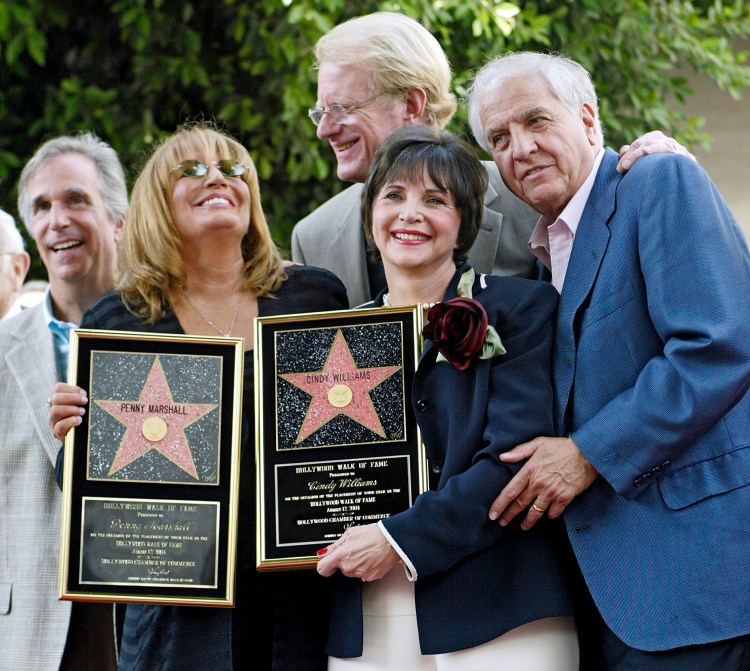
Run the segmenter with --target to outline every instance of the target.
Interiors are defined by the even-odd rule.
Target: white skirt
[[[381,580],[363,584],[363,613],[364,639],[363,656],[356,658],[329,658],[328,671],[577,671],[579,664],[578,641],[573,617],[556,617],[539,620],[518,627],[491,641],[475,647],[450,653],[434,655],[421,655],[419,644],[414,596],[414,583],[408,581],[402,568],[398,565]]]

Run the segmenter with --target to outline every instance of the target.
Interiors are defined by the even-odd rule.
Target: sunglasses
[[[171,171],[179,171],[182,177],[187,177],[198,178],[203,177],[209,172],[209,165],[215,165],[222,174],[228,177],[237,177],[243,174],[248,168],[238,160],[234,159],[225,159],[213,161],[208,164],[200,160],[194,159],[186,159],[179,164]]]

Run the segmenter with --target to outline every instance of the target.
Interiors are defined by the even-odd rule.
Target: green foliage
[[[334,25],[351,17],[379,10],[401,11],[423,22],[443,45],[454,67],[456,93],[462,96],[475,68],[505,49],[552,50],[581,61],[593,74],[601,100],[601,114],[609,144],[616,146],[658,127],[689,145],[707,142],[700,118],[688,117],[679,104],[692,94],[683,74],[691,68],[704,73],[735,97],[750,86],[747,54],[732,48],[732,39],[750,37],[750,8],[745,0],[606,0],[539,0],[511,2],[500,0],[233,0],[195,1],[127,0],[0,0],[0,116],[3,126],[0,142],[0,206],[15,214],[15,190],[19,169],[44,138],[81,129],[94,130],[118,150],[132,180],[155,142],[188,118],[212,117],[248,146],[261,174],[264,205],[277,241],[285,248],[295,222],[342,187],[335,175],[335,161],[327,144],[319,142],[305,112],[316,100],[311,53],[316,40]],[[466,132],[464,110],[459,110],[450,128]],[[31,276],[44,275],[37,261]]]

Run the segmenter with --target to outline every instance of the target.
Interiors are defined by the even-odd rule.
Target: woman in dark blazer
[[[345,287],[333,274],[320,269],[284,264],[275,247],[261,206],[258,176],[247,148],[211,124],[197,123],[181,127],[157,146],[135,182],[120,253],[118,291],[104,297],[87,312],[81,325],[88,328],[244,338],[245,346],[236,591],[234,609],[146,604],[127,605],[118,665],[119,671],[324,671],[327,663],[324,651],[325,623],[320,620],[330,600],[330,585],[312,572],[257,573],[255,557],[255,517],[253,359],[254,318],[260,316],[347,308]],[[70,428],[81,423],[86,394],[78,387],[59,383],[52,394],[50,416],[56,437],[63,439]],[[155,450],[144,458],[163,458]]]
[[[434,482],[431,490],[420,495],[410,509],[374,524],[352,527],[331,546],[319,550],[318,572],[328,577],[340,570],[329,633],[329,670],[364,669],[522,669],[526,671],[564,671],[578,669],[578,652],[569,579],[575,572],[559,523],[546,519],[527,532],[514,525],[502,528],[487,517],[490,503],[519,466],[500,463],[497,455],[552,428],[551,343],[557,293],[550,285],[516,278],[479,276],[464,262],[481,223],[486,173],[470,148],[451,134],[420,126],[409,126],[391,135],[376,153],[363,194],[362,213],[367,237],[383,259],[388,286],[372,305],[423,305],[427,311],[426,341],[412,388],[412,402],[425,445]]]

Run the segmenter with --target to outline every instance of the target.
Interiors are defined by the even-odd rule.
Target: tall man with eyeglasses
[[[23,169],[19,184],[18,211],[34,240],[50,279],[45,300],[0,325],[0,494],[0,671],[20,670],[109,671],[116,668],[112,605],[63,602],[57,599],[57,577],[61,500],[54,469],[60,444],[52,435],[48,422],[47,397],[56,382],[66,378],[69,333],[96,300],[113,288],[117,248],[128,204],[124,172],[114,149],[89,133],[55,138],[42,145]]]
[[[326,268],[337,274],[346,286],[351,305],[356,306],[371,299],[385,284],[382,266],[367,255],[360,214],[360,197],[373,154],[385,137],[398,128],[413,123],[422,123],[441,128],[447,124],[456,109],[455,96],[450,92],[451,76],[447,57],[434,37],[418,22],[399,13],[379,12],[349,20],[335,27],[319,39],[314,50],[318,73],[318,106],[308,112],[320,139],[329,141],[336,155],[338,179],[355,183],[329,200],[295,225],[292,236],[293,261]],[[483,223],[468,260],[478,272],[499,275],[536,276],[535,258],[528,249],[528,241],[539,215],[507,190],[491,160],[485,164],[489,176]],[[621,168],[626,169],[641,155],[658,151],[687,151],[674,141],[657,132],[648,134],[629,146],[621,161]]]

